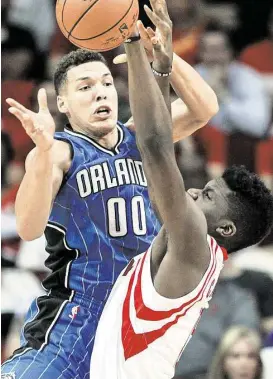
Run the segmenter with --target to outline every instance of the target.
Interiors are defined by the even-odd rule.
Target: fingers
[[[146,28],[145,28],[143,24],[139,19],[137,22],[137,25],[141,39],[145,41],[145,40],[149,39],[149,35]]]
[[[162,44],[160,39],[156,34],[155,36],[151,38],[151,41],[153,45],[153,49],[156,51],[161,51],[162,49]]]
[[[38,129],[38,128],[34,126],[34,124],[32,120],[28,114],[24,114],[23,117],[23,126],[25,129],[27,133],[27,134],[31,135],[29,134],[35,133],[35,130]]]
[[[150,0],[150,3],[153,10],[156,14],[160,15],[160,17],[166,21],[169,19],[169,16],[166,1],[164,0]]]
[[[120,64],[125,63],[127,62],[127,58],[126,54],[121,54],[117,56],[113,59],[113,63],[116,64]]]
[[[24,121],[23,116],[25,113],[19,110],[19,109],[15,107],[11,107],[7,110],[12,114],[23,124]]]
[[[147,28],[147,33],[150,39],[154,38],[156,35],[155,31],[150,27]]]
[[[144,9],[147,15],[152,22],[156,27],[162,27],[163,23],[163,22],[157,14],[150,9],[147,5],[144,5]]]
[[[47,102],[47,97],[46,90],[44,88],[40,88],[38,92],[38,99],[39,111],[45,111],[49,112]]]
[[[44,129],[44,128],[38,125],[35,126],[32,119],[30,115],[26,113],[24,113],[17,109],[17,108],[12,107],[10,108],[9,109],[10,114],[11,113],[20,121],[26,132],[31,138],[35,135],[41,133]]]
[[[9,112],[15,116],[21,123],[28,135],[29,133],[29,135],[34,132],[35,132],[35,128],[32,120],[30,116],[26,113],[21,112],[21,111],[14,107],[10,107],[12,108],[9,108]]]
[[[11,98],[7,98],[6,101],[12,108],[16,108],[17,109],[21,112],[24,113],[28,113],[28,109],[26,108],[21,104],[15,100]]]

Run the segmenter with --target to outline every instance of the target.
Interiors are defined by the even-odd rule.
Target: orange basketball
[[[124,40],[128,38],[131,33],[132,29],[138,18],[139,11],[138,0],[57,0],[56,7],[56,15],[58,24],[62,32],[69,41],[75,45],[82,48],[95,51],[103,51],[110,50],[117,47],[122,44]]]

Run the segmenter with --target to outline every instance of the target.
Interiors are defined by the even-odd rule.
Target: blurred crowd
[[[218,97],[220,110],[207,126],[175,146],[177,161],[187,187],[201,188],[208,179],[218,175],[230,164],[242,164],[262,177],[273,192],[273,6],[270,0],[242,0],[238,1],[212,0],[167,0],[170,16],[173,22],[173,37],[174,51],[193,66],[215,91]],[[63,55],[75,48],[63,36],[56,25],[54,12],[55,0],[1,0],[2,21],[1,32],[2,56],[1,157],[2,180],[1,253],[2,271],[2,360],[19,346],[19,332],[30,301],[44,292],[39,282],[48,274],[43,263],[47,256],[44,237],[31,242],[21,241],[17,233],[14,211],[15,197],[24,173],[24,161],[33,145],[17,120],[9,113],[5,99],[10,96],[35,112],[37,105],[37,92],[40,87],[46,88],[49,108],[56,122],[57,130],[62,130],[66,119],[58,112],[52,78],[56,65]],[[273,237],[271,233],[261,244],[237,253],[228,260],[209,307],[205,312],[196,331],[177,364],[175,379],[241,379],[273,379]],[[121,47],[105,54],[113,74],[119,95],[119,120],[125,122],[130,118],[126,65],[115,65],[111,63],[114,57],[121,52]],[[149,1],[141,1],[140,17],[147,26],[148,22],[141,6]]]

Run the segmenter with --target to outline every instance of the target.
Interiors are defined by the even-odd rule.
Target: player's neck
[[[84,130],[79,127],[79,126],[74,125],[73,126],[71,122],[71,126],[74,131],[84,134],[89,137],[100,145],[106,148],[107,149],[111,149],[115,147],[118,142],[118,129],[119,128],[115,127],[105,135],[97,135],[88,130]]]
[[[92,137],[97,143],[104,147],[108,149],[112,149],[113,148],[117,145],[118,141],[118,129],[116,126],[114,129],[107,134],[101,137]]]

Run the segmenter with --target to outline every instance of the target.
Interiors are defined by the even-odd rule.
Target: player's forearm
[[[47,223],[50,212],[52,199],[53,167],[52,157],[50,152],[40,152],[36,151],[28,167],[19,189],[16,200],[15,209],[18,232],[21,238],[25,240],[32,240],[40,237],[43,233]]]
[[[136,128],[137,136],[137,141],[140,149],[144,148],[148,148],[148,144],[156,143],[160,144],[160,141],[164,141],[164,143],[170,143],[171,148],[173,148],[171,130],[171,121],[169,113],[160,89],[156,82],[151,69],[144,49],[140,42],[135,42],[130,44],[125,44],[125,46],[128,62],[129,88],[130,104]]]
[[[187,106],[193,117],[193,119],[203,121],[205,122],[212,118],[218,111],[219,107],[216,95],[212,89],[192,67],[178,56],[174,53],[173,62],[173,66],[171,78],[171,84],[177,94],[184,102]]]
[[[163,96],[165,103],[166,104],[170,114],[171,114],[171,107],[170,88],[170,81],[168,77],[161,77],[155,74],[154,75],[154,76],[159,87]]]

